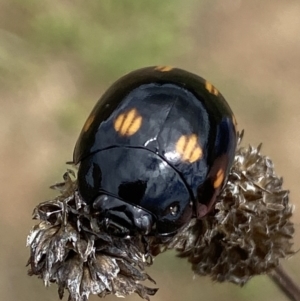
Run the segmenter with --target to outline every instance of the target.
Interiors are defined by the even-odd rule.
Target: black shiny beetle
[[[183,70],[166,66],[159,66],[140,69],[123,76],[111,86],[97,103],[86,122],[78,140],[74,152],[74,163],[79,164],[78,179],[78,189],[81,196],[99,214],[99,218],[108,224],[131,233],[136,231],[145,235],[172,236],[193,217],[202,218],[211,210],[225,182],[234,157],[237,139],[235,118],[228,104],[215,87],[201,77]]]

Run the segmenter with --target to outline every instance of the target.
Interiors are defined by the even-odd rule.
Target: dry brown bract
[[[217,281],[229,281],[242,285],[255,275],[269,272],[278,265],[280,259],[292,253],[293,224],[289,220],[292,214],[292,207],[288,202],[288,191],[282,189],[282,180],[275,175],[271,159],[259,155],[260,148],[249,147],[237,149],[234,163],[226,185],[213,213],[200,221],[193,220],[168,243],[157,245],[155,239],[147,238],[148,244],[142,236],[121,238],[110,235],[100,228],[96,217],[89,213],[89,207],[78,196],[74,172],[69,171],[65,174],[63,183],[53,186],[61,192],[56,199],[39,204],[34,211],[34,218],[40,221],[33,229],[28,237],[27,244],[30,248],[29,275],[37,275],[44,280],[45,286],[55,281],[59,287],[59,297],[63,297],[64,288],[69,290],[69,301],[86,301],[90,294],[97,294],[101,297],[111,293],[121,297],[135,292],[146,299],[155,294],[158,289],[148,288],[139,282],[152,279],[144,270],[148,266],[152,264],[152,256],[164,250],[173,248],[178,250],[181,257],[188,257],[195,272],[202,275],[208,275]]]

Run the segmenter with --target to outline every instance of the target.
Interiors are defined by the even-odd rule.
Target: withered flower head
[[[260,154],[260,147],[238,148],[227,183],[212,213],[201,220],[193,220],[170,241],[163,244],[154,238],[146,238],[139,235],[124,238],[113,236],[100,227],[96,217],[90,211],[89,206],[85,204],[78,194],[74,172],[69,170],[64,176],[64,182],[53,187],[60,190],[60,195],[53,200],[39,204],[34,211],[34,216],[39,222],[32,230],[28,237],[27,244],[30,248],[29,274],[39,276],[47,286],[52,282],[58,283],[59,298],[63,297],[64,289],[69,290],[69,301],[86,301],[91,293],[103,297],[108,294],[114,294],[118,296],[125,296],[134,292],[146,299],[155,294],[157,289],[147,287],[140,282],[147,280],[153,281],[145,271],[146,267],[152,264],[152,256],[165,250],[174,248],[179,251],[179,256],[188,258],[197,274],[210,276],[217,281],[229,281],[242,285],[254,275],[268,273],[279,264],[279,259],[291,254],[292,240],[294,229],[290,220],[292,208],[288,201],[288,191],[282,189],[282,179],[278,178],[274,172],[272,161]]]
[[[96,294],[102,297],[111,293],[121,297],[135,292],[145,299],[149,299],[148,295],[154,295],[157,289],[146,287],[138,282],[148,280],[154,282],[144,270],[152,261],[151,256],[146,249],[147,245],[140,236],[124,238],[112,237],[100,228],[95,217],[90,214],[89,208],[79,196],[76,189],[76,180],[72,180],[73,173],[70,169],[64,176],[65,182],[52,186],[62,192],[56,199],[39,204],[34,210],[33,218],[41,221],[34,227],[28,237],[27,244],[30,248],[31,255],[28,263],[30,266],[29,275],[38,275],[47,286],[52,282],[57,282],[60,299],[63,297],[64,289],[69,290],[69,301],[86,301],[90,294]]]
[[[282,188],[282,179],[275,174],[272,160],[260,154],[260,146],[256,148],[250,146],[247,148],[239,148],[236,153],[235,159],[225,187],[217,202],[214,213],[199,221],[192,220],[188,226],[174,238],[169,247],[177,249],[180,257],[188,257],[194,271],[198,274],[211,276],[213,280],[221,282],[228,281],[241,285],[245,284],[253,276],[271,272],[279,263],[279,259],[292,254],[292,241],[294,229],[291,219],[293,208],[289,203],[288,191]]]

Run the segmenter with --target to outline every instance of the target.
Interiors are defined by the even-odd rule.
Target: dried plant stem
[[[290,300],[296,301],[300,301],[300,288],[292,279],[283,268],[283,267],[279,265],[279,266],[275,268],[273,272],[270,275],[271,278],[282,291],[288,296]]]

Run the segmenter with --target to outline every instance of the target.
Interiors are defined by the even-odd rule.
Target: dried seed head
[[[41,203],[35,208],[33,216],[41,222],[33,228],[28,237],[27,244],[30,248],[31,254],[28,264],[30,265],[29,275],[37,275],[44,280],[45,286],[55,281],[59,287],[59,297],[63,298],[64,288],[70,292],[69,301],[82,301],[87,300],[90,294],[96,294],[102,297],[108,294],[112,293],[118,296],[124,296],[136,292],[143,298],[148,299],[150,295],[154,295],[157,289],[145,287],[140,282],[146,280],[154,281],[144,271],[145,267],[151,264],[151,258],[146,249],[147,245],[140,236],[128,238],[112,237],[100,228],[96,218],[89,213],[89,208],[78,195],[76,188],[76,181],[71,178],[72,174],[69,170],[64,177],[65,182],[53,186],[53,188],[60,190],[62,194],[54,200]]]
[[[214,212],[199,221],[194,220],[174,238],[168,247],[178,249],[180,257],[187,257],[192,264],[193,270],[198,274],[211,276],[214,281],[229,281],[241,285],[245,284],[251,277],[260,274],[268,273],[279,264],[279,259],[292,254],[292,240],[294,228],[290,218],[292,214],[293,208],[288,201],[288,191],[282,189],[282,179],[277,177],[274,171],[272,160],[259,154],[260,147],[239,148],[236,153],[235,159],[226,185],[216,204]]]

